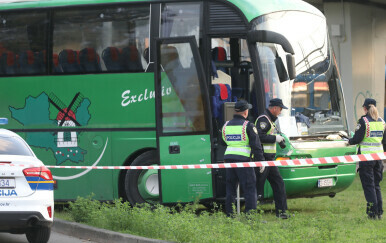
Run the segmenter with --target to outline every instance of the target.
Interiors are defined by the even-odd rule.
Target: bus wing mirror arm
[[[287,67],[289,79],[292,80],[296,78],[295,58],[294,57],[292,54],[287,54],[286,57]]]
[[[292,46],[286,37],[278,33],[272,31],[262,30],[253,30],[248,33],[247,38],[250,43],[262,42],[263,43],[272,43],[281,45],[284,51],[293,55],[295,54],[295,53]]]

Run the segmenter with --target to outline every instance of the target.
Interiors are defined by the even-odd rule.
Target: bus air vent
[[[222,3],[214,2],[209,2],[209,10],[210,14],[209,19],[209,33],[215,33],[219,32],[223,33],[236,32],[240,33],[241,32],[245,32],[248,30],[247,26],[247,22],[235,9],[231,7],[233,5],[226,5]]]

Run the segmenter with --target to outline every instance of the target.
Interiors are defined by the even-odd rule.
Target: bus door
[[[156,56],[155,81],[156,109],[157,141],[160,165],[178,165],[211,164],[211,148],[209,102],[204,73],[195,38],[191,37],[161,38],[156,40],[157,52]],[[180,169],[178,170],[160,170],[160,194],[162,203],[188,202],[213,197],[211,169]]]

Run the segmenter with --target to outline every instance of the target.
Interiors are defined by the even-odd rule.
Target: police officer
[[[289,109],[284,106],[282,100],[278,98],[270,100],[269,106],[262,115],[259,116],[256,120],[256,128],[257,128],[260,140],[263,146],[265,160],[270,161],[275,160],[276,152],[276,143],[284,143],[284,138],[280,135],[277,134],[277,130],[274,122],[276,121],[279,114],[281,113],[282,109]],[[288,215],[286,214],[287,206],[286,194],[284,182],[277,167],[256,168],[257,182],[257,188],[258,198],[263,197],[264,193],[264,185],[267,178],[273,191],[276,215],[278,218],[287,219]]]
[[[249,111],[253,106],[244,100],[241,100],[235,103],[235,114],[232,120],[226,122],[222,129],[222,137],[227,146],[224,157],[225,163],[242,162],[247,162],[251,161],[251,157],[259,161],[264,160],[262,148],[257,134],[257,130],[253,123],[249,122],[247,119]],[[232,211],[232,204],[235,203],[237,185],[239,181],[245,199],[245,212],[255,209],[257,204],[256,183],[256,178],[254,168],[226,168],[226,204],[225,206],[227,215],[231,217]]]
[[[353,138],[349,139],[348,144],[353,145],[357,144],[357,154],[363,154],[380,153],[384,152],[385,145],[386,141],[385,136],[385,121],[379,117],[378,111],[376,107],[376,100],[369,98],[364,100],[363,108],[365,115],[359,119]],[[359,174],[367,203],[367,208],[366,212],[369,219],[381,219],[383,212],[381,190],[379,183],[383,178],[383,164],[381,160],[374,160],[372,161],[367,161],[359,162]]]

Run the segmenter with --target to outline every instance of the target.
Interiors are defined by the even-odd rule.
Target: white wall
[[[331,25],[340,25],[343,31],[341,36],[331,36],[332,43],[335,50],[338,63],[343,81],[343,87],[345,94],[348,117],[351,131],[355,128],[356,120],[363,114],[362,105],[365,98],[370,97],[376,99],[378,109],[383,117],[385,94],[385,71],[386,49],[386,10],[360,4],[352,3],[324,3],[324,12],[331,32]]]
[[[350,9],[346,4],[343,8],[343,5],[339,3],[329,3],[324,5],[324,12],[326,17],[330,35],[331,40],[338,64],[339,71],[342,79],[344,92],[346,103],[346,109],[348,117],[348,121],[350,130],[354,127],[353,121],[354,106],[352,105],[353,95],[353,87],[352,82],[353,78],[352,69],[352,55],[351,48],[352,44],[351,33]],[[334,36],[331,33],[332,26],[337,27],[341,30],[340,35]]]

